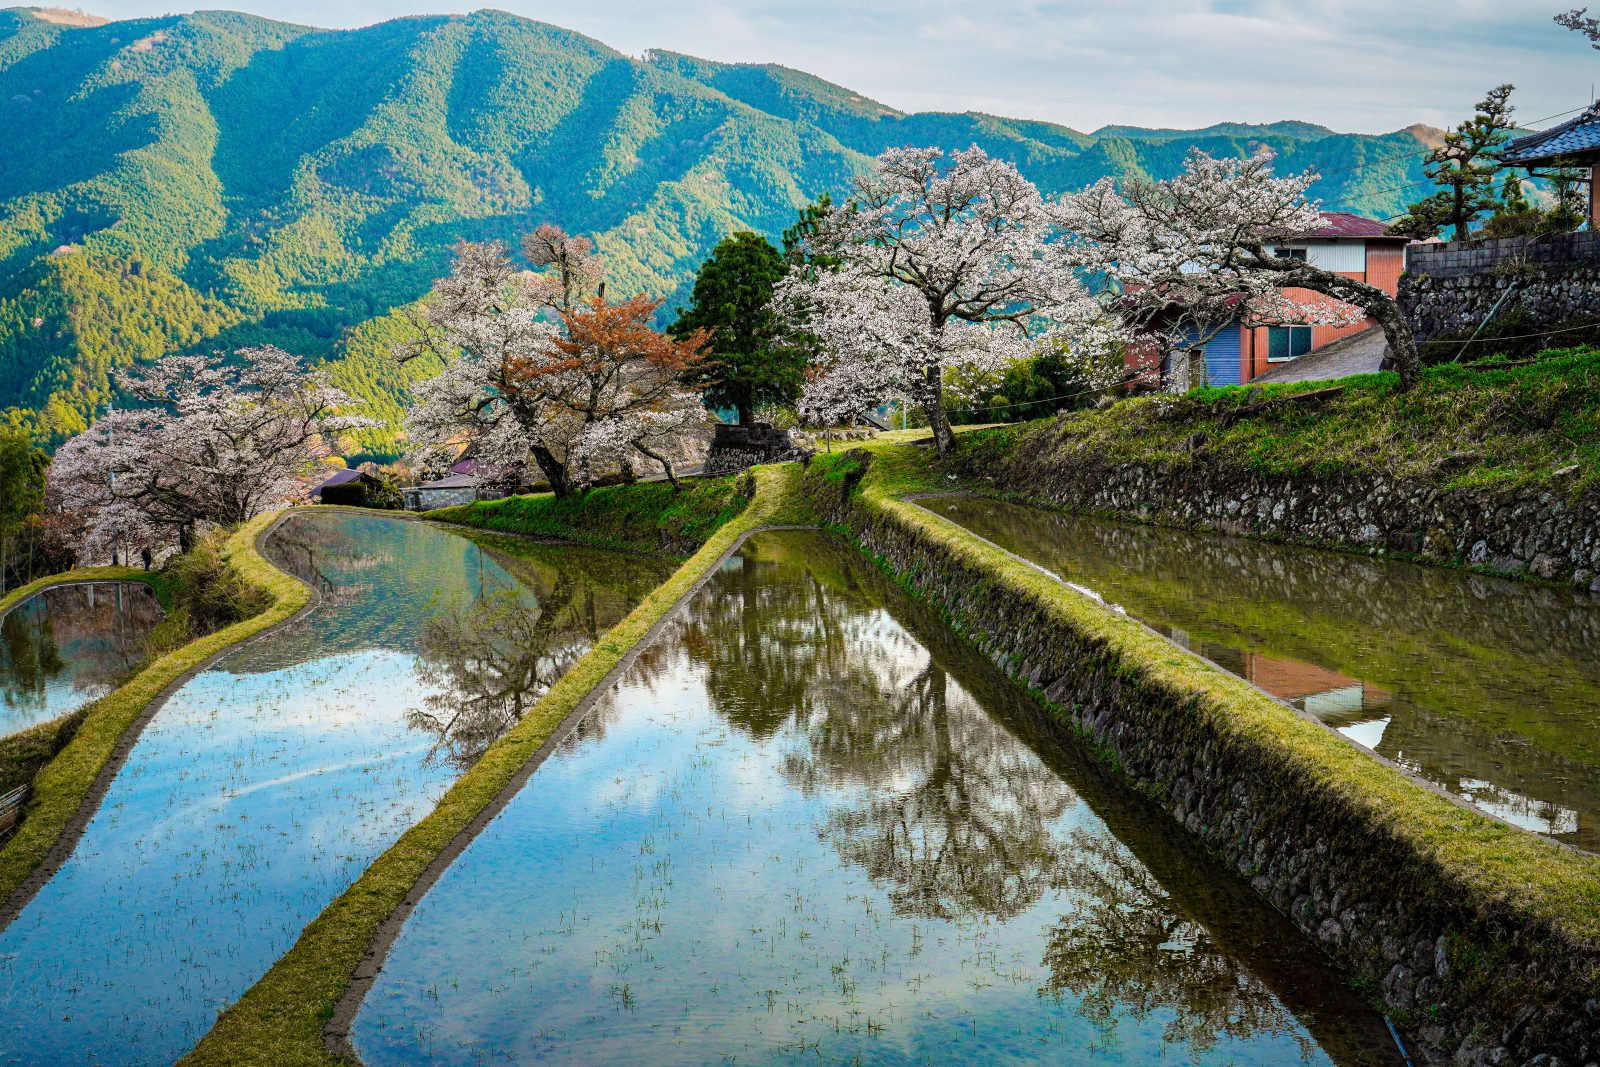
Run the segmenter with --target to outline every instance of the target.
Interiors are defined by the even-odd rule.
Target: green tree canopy
[[[783,342],[781,324],[770,308],[773,290],[787,270],[784,258],[770,242],[754,232],[740,232],[723,239],[699,270],[693,288],[690,308],[681,310],[671,332],[681,340],[701,329],[707,333],[706,362],[698,382],[710,407],[735,407],[741,425],[749,422],[757,406],[792,403],[799,395],[805,363],[805,353]]]
[[[1455,240],[1468,239],[1473,222],[1483,213],[1494,210],[1499,203],[1493,180],[1500,164],[1494,154],[1515,129],[1514,110],[1509,101],[1514,86],[1505,83],[1491,90],[1477,106],[1477,114],[1444,136],[1443,143],[1428,153],[1423,171],[1442,190],[1410,206],[1406,215],[1391,228],[1397,233],[1422,239],[1433,237],[1446,225],[1452,227]]]

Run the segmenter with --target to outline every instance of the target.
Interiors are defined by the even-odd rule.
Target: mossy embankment
[[[24,821],[0,852],[0,921],[9,921],[52,870],[51,855],[61,858],[86,823],[96,791],[105,788],[116,766],[137,739],[138,729],[164,696],[204,664],[237,643],[298,613],[309,602],[310,592],[302,583],[278,570],[260,555],[256,541],[278,516],[267,513],[242,526],[220,548],[223,561],[234,576],[259,597],[260,612],[157,656],[119,688],[80,710],[81,719],[66,745],[33,776],[33,792]],[[154,582],[163,580],[136,570],[116,569],[115,577],[133,577]],[[170,585],[164,594],[159,583],[156,590],[173,602]]]
[[[1589,533],[1600,521],[1600,349],[1548,352],[1530,363],[1429,367],[1414,390],[1399,393],[1395,375],[1379,374],[1328,382],[1198,391],[1187,396],[1127,399],[1104,408],[970,434],[943,468],[1017,499],[1090,513],[1354,550],[1397,554],[1437,564],[1472,566],[1487,572],[1588,586],[1600,582],[1600,547]]]
[[[1509,487],[1548,489],[1569,496],[1600,487],[1600,349],[1584,348],[1549,352],[1530,363],[1433,366],[1425,369],[1413,391],[1398,392],[1398,376],[1384,373],[1324,382],[1204,389],[1179,397],[1142,397],[1049,419],[977,431],[963,437],[962,462],[1008,466],[1020,459],[1047,464],[1093,457],[1096,461],[1185,466],[1210,456],[1262,474],[1315,476],[1367,474],[1425,480],[1442,489]]]
[[[710,479],[684,479],[682,491],[665,482],[643,482],[625,486],[604,487],[560,500],[548,493],[518,496],[446,508],[426,513],[426,519],[521,535],[557,538],[600,547],[662,553],[685,558],[742,511],[748,499],[734,475]]]
[[[329,1048],[325,1033],[331,1021],[340,1035],[338,1013],[361,967],[372,955],[384,928],[432,870],[435,874],[519,786],[570,716],[614,679],[675,605],[692,593],[746,533],[764,526],[804,523],[810,515],[798,497],[799,467],[757,468],[741,487],[729,478],[725,508],[733,514],[709,534],[691,557],[612,629],[453,785],[430,814],[412,827],[304,930],[295,945],[239,1001],[222,1014],[214,1028],[183,1062],[191,1064],[336,1064],[344,1061]],[[577,539],[597,528],[580,520],[570,527],[550,519],[544,503],[554,498],[538,497],[502,502],[501,515],[539,515],[537,528],[497,528]],[[653,500],[659,492],[654,483],[605,491],[619,498],[606,502],[606,514],[643,515],[649,507],[622,499],[633,493]],[[643,533],[642,518],[605,528]],[[678,530],[706,528],[689,523]]]
[[[1140,624],[1078,594],[1054,578],[902,497],[953,487],[928,450],[878,442],[859,451],[813,459],[803,490],[810,504],[1040,699],[1065,728],[1079,734],[1111,769],[1213,849],[1331,954],[1430,1050],[1466,1063],[1488,1062],[1503,1043],[1511,1062],[1524,1062],[1541,1051],[1580,1063],[1600,1045],[1600,1020],[1592,1015],[1592,990],[1600,986],[1600,861],[1479,814],[1364,752],[1247,684],[1184,652]]]

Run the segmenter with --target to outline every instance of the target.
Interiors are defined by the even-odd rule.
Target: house
[[[1343,212],[1323,212],[1323,226],[1304,238],[1273,245],[1277,255],[1298,259],[1372,285],[1396,296],[1406,260],[1408,238],[1390,234],[1382,222]],[[1241,385],[1310,352],[1378,327],[1371,318],[1346,327],[1299,325],[1252,327],[1241,321],[1223,329],[1203,345],[1208,385]],[[1147,349],[1130,353],[1129,366],[1154,371],[1160,356]],[[1327,302],[1330,298],[1306,290],[1288,289],[1285,294],[1297,302],[1308,304]]]
[[[402,489],[407,511],[426,511],[475,502],[479,497],[477,479],[470,475],[454,474],[448,477]]]
[[[1500,154],[1501,161],[1509,166],[1526,169],[1536,175],[1539,168],[1576,167],[1589,169],[1588,219],[1591,231],[1600,223],[1600,101],[1596,101],[1575,118],[1550,129],[1512,140],[1505,145]]]
[[[361,506],[365,501],[366,496],[365,489],[368,484],[378,484],[369,475],[358,470],[346,468],[334,472],[311,491],[310,495],[316,502],[327,504],[351,504]]]

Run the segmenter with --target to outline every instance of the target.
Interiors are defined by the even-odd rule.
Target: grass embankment
[[[225,1065],[258,1064],[285,1065],[342,1063],[324,1044],[324,1029],[351,984],[353,971],[370,950],[382,924],[397,910],[430,865],[501,793],[575,709],[583,702],[744,534],[759,527],[804,522],[808,514],[796,493],[801,469],[792,465],[755,470],[753,500],[709,537],[692,557],[594,645],[445,795],[431,813],[411,828],[305,929],[294,946],[240,1000],[221,1015],[213,1029],[183,1063]],[[653,484],[617,489],[617,496],[637,494],[648,500],[658,496]],[[519,506],[549,521],[540,501],[553,502],[550,497],[534,497]],[[638,514],[630,502],[618,499],[606,505],[613,514]],[[571,538],[573,532],[551,523],[536,531]]]
[[[115,691],[81,709],[82,721],[69,743],[33,779],[34,791],[25,820],[0,851],[0,901],[8,900],[46,858],[73,821],[106,765],[115,757],[133,725],[166,689],[216,654],[295,614],[309,602],[310,592],[303,584],[272,566],[257,552],[256,539],[275,519],[277,514],[266,514],[247,523],[229,538],[222,552],[228,564],[245,584],[268,600],[264,611],[161,655]],[[120,569],[96,569],[118,571],[114,576],[148,579],[143,572]]]
[[[1600,481],[1600,348],[1549,351],[1535,362],[1505,366],[1443,364],[1425,369],[1413,391],[1398,393],[1398,376],[1386,373],[1322,382],[1199,390],[1182,398],[1152,397],[1125,400],[1108,407],[975,433],[966,440],[965,469],[1004,463],[1009,456],[1029,456],[1031,462],[1078,462],[1189,465],[1202,458],[1229,462],[1264,474],[1359,475],[1412,478],[1444,488],[1548,488],[1568,495],[1594,489]],[[1292,397],[1340,386],[1340,394],[1305,402]]]
[[[40,723],[0,739],[0,794],[32,781],[37,772],[69,742],[86,715],[88,708],[80,708],[49,721]],[[151,586],[164,608],[171,606],[169,594],[158,573],[131,567],[108,567],[75,569],[37,579],[0,597],[0,619],[21,602],[49,587],[95,581],[140,581]]]
[[[688,556],[743,509],[747,498],[738,490],[736,475],[710,479],[685,479],[683,491],[675,491],[666,481],[600,488],[561,500],[548,493],[519,496],[440,509],[426,514],[427,519],[522,535],[552,537],[602,547]]]
[[[1600,943],[1600,857],[1578,853],[1454,803],[1368,755],[1237,678],[1183,652],[1142,625],[1071,590],[1022,560],[976,537],[957,524],[901,499],[905,494],[951,489],[951,482],[932,468],[931,450],[881,440],[865,447],[874,456],[855,491],[856,504],[939,546],[955,560],[988,574],[992,591],[968,590],[967,600],[988,596],[1023,599],[1041,606],[1048,618],[1106,648],[1126,668],[1132,688],[1152,687],[1170,693],[1173,706],[1191,706],[1208,734],[1222,743],[1262,752],[1293,779],[1337,801],[1367,826],[1399,836],[1415,856],[1445,874],[1439,891],[1467,890],[1473,903],[1492,903],[1548,923],[1576,941]],[[840,482],[859,460],[838,454],[813,459],[813,472]]]

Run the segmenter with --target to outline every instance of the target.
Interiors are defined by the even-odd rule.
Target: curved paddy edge
[[[1600,908],[1600,860],[1473,812],[1354,747],[1247,684],[1180,650],[1138,623],[1068,590],[1055,578],[904,497],[953,487],[931,470],[925,450],[881,440],[865,448],[813,460],[802,492],[813,508],[1044,702],[1063,727],[1079,734],[1101,759],[1229,863],[1321,946],[1431,1054],[1465,1064],[1528,1061],[1540,1052],[1570,1063],[1588,1063],[1600,1045]]]
[[[0,930],[9,925],[70,854],[144,728],[174,691],[242,642],[293,620],[314,604],[311,589],[274,566],[260,553],[259,543],[288,512],[265,513],[242,526],[227,541],[223,556],[245,581],[273,598],[265,611],[193,641],[157,659],[116,690],[72,714],[85,716],[71,741],[34,777],[33,795],[23,822],[0,851]],[[150,573],[130,568],[94,568],[67,572],[20,588],[0,603],[0,610],[9,610],[11,597],[56,585],[113,579],[151,581]]]
[[[355,1058],[347,1036],[363,996],[411,909],[455,858],[508,801],[663,626],[675,608],[698,590],[749,534],[763,528],[807,523],[809,514],[796,497],[802,471],[793,464],[755,469],[756,493],[743,512],[721,527],[669,578],[596,643],[506,735],[448,790],[433,811],[410,829],[304,929],[295,945],[228,1010],[183,1064],[338,1064]]]

